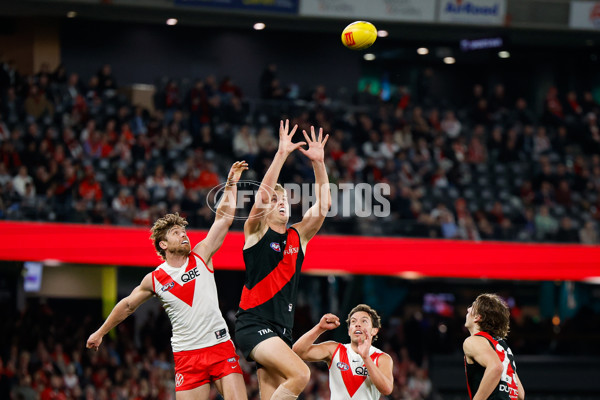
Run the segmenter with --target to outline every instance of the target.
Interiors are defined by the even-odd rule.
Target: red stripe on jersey
[[[240,309],[247,310],[256,307],[272,299],[292,278],[296,271],[297,257],[301,250],[299,237],[297,231],[290,228],[288,231],[287,241],[283,258],[271,272],[251,289],[249,289],[244,285],[240,302]],[[295,252],[290,250],[295,248]]]
[[[467,386],[469,397],[472,400],[473,398],[472,392],[469,383],[467,368],[467,364],[466,355],[464,358],[465,369],[465,373],[467,382]]]
[[[351,398],[353,396],[366,379],[366,376],[360,375],[354,375],[351,365],[348,358],[347,350],[345,346],[341,346],[339,350],[340,350],[340,361],[346,364],[349,368],[345,370],[340,370],[344,384]]]
[[[343,381],[346,388],[350,396],[353,397],[354,395],[367,378],[367,376],[361,375],[356,375],[353,373],[351,365],[349,361],[346,347],[340,344],[338,347],[340,352],[340,361],[346,364],[349,368],[345,370],[340,369]],[[382,353],[375,353],[370,356],[373,361],[377,360]]]
[[[330,369],[332,365],[336,354],[343,345],[340,343],[338,343],[338,345],[331,358],[331,360],[328,367]]]
[[[486,338],[491,344],[499,358],[500,362],[503,363],[504,372],[510,380],[505,382],[510,389],[509,395],[510,399],[517,400],[518,387],[514,378],[515,372],[512,366],[511,362],[505,360],[508,356],[505,349],[487,332],[479,332],[474,335],[479,336]],[[501,350],[497,349],[501,347]]]
[[[191,280],[187,285],[185,284],[181,285],[174,281],[172,277],[167,274],[164,270],[160,268],[154,271],[154,273],[156,278],[163,286],[168,284],[173,283],[173,287],[168,291],[178,298],[187,304],[191,307],[193,303],[194,295],[195,284],[195,280]],[[189,271],[197,266],[197,262],[192,252],[192,256],[189,257],[188,265],[185,272],[189,272]]]
[[[191,254],[197,257],[202,261],[206,268],[209,272],[214,273],[214,270],[211,270],[209,267],[207,262],[200,256],[196,253],[192,251]]]

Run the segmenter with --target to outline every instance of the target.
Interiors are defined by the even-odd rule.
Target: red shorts
[[[227,341],[210,347],[188,351],[183,351],[174,353],[176,391],[181,391],[190,390],[203,385],[220,379],[232,373],[243,373],[237,359],[239,359],[232,341]]]

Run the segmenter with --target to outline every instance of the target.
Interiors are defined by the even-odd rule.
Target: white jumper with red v
[[[329,383],[331,395],[331,400],[346,400],[350,399],[371,400],[378,400],[381,395],[369,377],[368,372],[361,356],[352,350],[351,344],[342,344],[340,343],[334,353],[329,369]],[[380,350],[372,346],[369,350],[369,355],[376,365],[378,365],[379,357],[384,353]]]
[[[209,268],[202,258],[192,251],[185,264],[179,268],[171,267],[166,261],[152,272],[154,292],[159,298],[171,322],[173,335],[171,341],[173,352],[186,351],[209,347],[229,340],[230,338],[226,323],[219,308],[217,292],[214,276],[214,271]]]

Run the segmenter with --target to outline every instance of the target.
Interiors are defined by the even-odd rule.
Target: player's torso
[[[329,369],[329,381],[331,396],[331,400],[346,400],[350,399],[371,400],[378,400],[381,395],[371,380],[368,375],[368,371],[364,364],[362,357],[353,351],[350,344],[339,344],[333,357]],[[372,346],[369,353],[377,366],[382,351]]]
[[[172,268],[165,262],[152,272],[154,289],[170,319],[173,328],[172,345],[174,352],[197,349],[212,346],[230,339],[227,327],[219,308],[214,274],[200,257],[192,253],[185,264],[179,268]]]
[[[516,400],[518,397],[518,388],[515,380],[516,368],[512,351],[504,340],[492,338],[490,335],[484,332],[480,332],[476,335],[486,338],[498,356],[503,366],[503,370],[499,384],[494,391],[488,398],[488,400]],[[475,395],[485,372],[485,368],[477,363],[470,364],[465,361],[465,367],[467,376],[467,380],[469,392],[471,398]]]
[[[253,246],[244,250],[243,254],[246,268],[246,280],[241,298],[239,316],[247,312],[291,329],[293,322],[299,277],[304,257],[298,233],[295,229],[290,228],[283,234],[278,233],[269,228],[261,239]]]

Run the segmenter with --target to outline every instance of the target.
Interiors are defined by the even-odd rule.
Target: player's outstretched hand
[[[230,169],[227,179],[227,184],[228,186],[236,184],[239,180],[243,171],[248,170],[248,163],[244,161],[236,161],[232,166]]]
[[[364,333],[364,339],[362,336],[359,340],[358,347],[358,352],[360,356],[364,359],[368,357],[369,357],[369,351],[372,344],[372,337],[370,332],[366,331]]]
[[[340,326],[339,318],[336,315],[329,313],[324,315],[321,319],[319,323],[319,327],[324,330],[331,330],[336,328]]]
[[[278,151],[281,152],[287,156],[302,145],[306,145],[306,142],[302,142],[294,143],[292,141],[293,136],[295,133],[298,126],[296,123],[292,129],[289,133],[289,120],[280,120],[279,139],[279,147]]]
[[[87,348],[96,350],[97,351],[99,347],[102,342],[103,336],[97,332],[94,332],[88,339],[86,345]]]
[[[303,134],[308,144],[308,149],[299,148],[299,150],[313,162],[320,162],[324,161],[324,147],[329,137],[328,133],[323,139],[323,129],[319,128],[318,138],[316,135],[314,126],[311,126],[311,136],[309,137],[306,131],[303,130]]]

